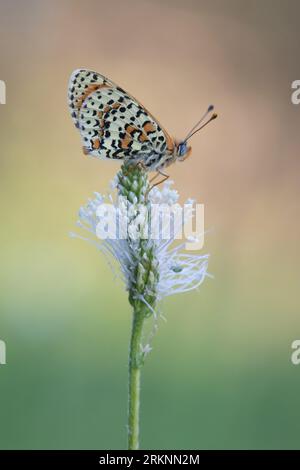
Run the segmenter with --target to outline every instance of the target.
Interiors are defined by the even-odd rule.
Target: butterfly
[[[73,120],[81,135],[84,154],[93,156],[103,159],[113,159],[122,160],[129,164],[140,164],[146,171],[157,171],[156,175],[153,179],[160,173],[166,180],[169,176],[162,170],[176,161],[184,161],[191,153],[191,147],[186,143],[193,135],[218,116],[214,113],[203,125],[204,119],[215,109],[211,104],[206,112],[184,139],[180,141],[173,139],[159,122],[140,102],[109,79],[94,71],[83,69],[77,69],[71,75],[68,88],[68,100],[70,112]]]

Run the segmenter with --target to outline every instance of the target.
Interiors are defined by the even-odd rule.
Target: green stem
[[[140,386],[141,368],[143,364],[143,356],[140,347],[142,340],[142,334],[143,324],[145,317],[143,308],[138,308],[135,304],[134,308],[132,326],[129,356],[129,399],[128,422],[128,450],[137,450],[139,447],[139,419],[140,397]]]

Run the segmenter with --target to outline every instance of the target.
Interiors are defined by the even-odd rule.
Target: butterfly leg
[[[131,163],[128,168],[129,169],[123,170],[123,173],[126,175],[124,176],[128,176],[130,169],[135,168],[139,168],[140,170],[147,171],[147,169],[143,162],[141,161],[140,161],[136,163]]]
[[[147,171],[147,169],[145,165],[142,161],[138,161],[140,162],[137,162],[136,167],[137,167],[145,171]]]
[[[157,186],[166,181],[166,180],[171,176],[166,174],[160,170],[158,170],[157,175],[159,174],[160,175],[163,177],[160,181],[151,186],[149,192],[156,186]],[[153,177],[152,181],[154,179]]]
[[[149,180],[149,183],[151,183],[161,174],[157,171],[155,175]]]
[[[169,175],[166,174],[160,170],[158,170],[156,174],[150,181],[150,183],[154,181],[159,175],[163,176],[163,178],[158,182],[150,186],[150,187],[146,193],[146,199],[147,201],[148,195],[150,192],[154,187],[159,185],[165,181],[169,178]]]

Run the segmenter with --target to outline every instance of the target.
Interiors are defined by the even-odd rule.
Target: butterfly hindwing
[[[78,121],[79,112],[85,99],[96,89],[104,88],[108,86],[113,87],[115,85],[105,77],[95,72],[88,70],[82,69],[78,69],[73,72],[71,76],[69,81],[68,92],[68,97],[70,112],[76,127],[78,127],[79,122]]]
[[[174,145],[173,141],[152,115],[135,99],[107,78],[95,72],[81,69],[74,72],[71,77],[69,88],[69,105],[73,120],[80,131],[85,152],[94,156],[102,158],[124,159],[131,160],[142,159],[146,161],[157,158],[167,151],[171,151]]]

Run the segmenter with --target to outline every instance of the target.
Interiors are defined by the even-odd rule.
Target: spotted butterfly
[[[90,70],[78,69],[73,72],[70,78],[68,92],[69,107],[73,120],[81,135],[84,154],[92,155],[99,158],[124,160],[129,163],[140,163],[147,171],[156,171],[168,178],[161,170],[176,161],[184,161],[191,154],[191,147],[187,145],[188,139],[218,115],[214,114],[205,124],[196,129],[206,116],[214,109],[211,105],[202,118],[192,129],[184,140],[180,141],[173,139],[152,114],[132,96],[103,75]]]

